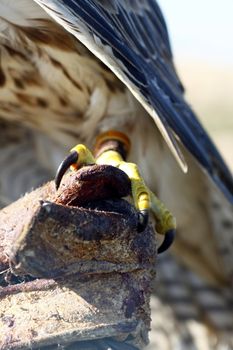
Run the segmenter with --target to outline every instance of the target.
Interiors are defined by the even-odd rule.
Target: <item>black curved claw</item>
[[[65,173],[71,165],[77,162],[79,156],[77,151],[73,151],[64,159],[58,168],[58,169],[55,176],[55,182],[56,190],[59,188],[62,178]]]
[[[172,244],[174,240],[175,236],[175,231],[176,230],[172,229],[166,232],[166,233],[163,241],[159,248],[158,247],[157,253],[160,254],[167,250]]]
[[[149,215],[149,211],[147,210],[141,210],[139,211],[138,212],[138,220],[137,231],[139,232],[143,232],[145,229],[148,223]]]

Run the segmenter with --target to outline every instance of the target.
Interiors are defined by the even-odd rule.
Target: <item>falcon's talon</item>
[[[149,217],[149,211],[147,210],[141,210],[139,211],[138,212],[138,220],[137,231],[139,232],[143,232],[146,228],[148,223]]]
[[[62,162],[58,168],[58,169],[55,176],[55,183],[56,189],[57,191],[59,187],[63,176],[70,166],[78,161],[79,155],[77,151],[72,151]]]
[[[151,209],[156,219],[156,231],[160,234],[165,235],[164,241],[158,249],[158,255],[168,249],[174,240],[176,224],[174,218],[161,201],[149,190],[140,174],[138,167],[135,163],[126,162],[123,158],[123,156],[119,151],[119,144],[124,144],[123,134],[117,132],[116,137],[113,130],[110,134],[104,132],[104,139],[100,138],[97,141],[96,151],[98,155],[95,161],[94,157],[87,147],[81,144],[76,145],[75,147],[71,149],[71,153],[61,164],[55,177],[56,189],[59,187],[62,177],[69,167],[74,170],[76,170],[85,165],[97,164],[102,165],[110,165],[118,168],[124,172],[129,178],[131,182],[131,194],[133,199],[134,205],[138,212],[138,221],[137,228],[138,232],[142,232],[146,229],[149,219],[149,210]],[[115,139],[115,143],[111,142]]]
[[[165,235],[164,239],[162,243],[159,247],[157,251],[158,254],[160,254],[166,251],[172,244],[174,240],[176,231],[174,229],[170,229],[172,230],[167,231]]]
[[[71,152],[62,162],[59,167],[56,174],[55,179],[56,190],[58,189],[63,176],[68,169],[69,168],[73,169],[71,170],[76,170],[81,167],[85,165],[90,165],[95,164],[95,160],[93,155],[92,154],[85,145],[79,144],[72,148],[70,152]]]

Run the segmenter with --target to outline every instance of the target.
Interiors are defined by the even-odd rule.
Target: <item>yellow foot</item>
[[[143,231],[147,226],[150,208],[156,219],[156,231],[161,234],[165,235],[164,241],[158,249],[158,253],[161,253],[167,249],[172,243],[174,238],[176,225],[175,220],[171,213],[167,210],[163,204],[148,188],[145,184],[136,164],[127,162],[123,158],[127,150],[127,145],[123,144],[126,139],[128,141],[127,137],[120,133],[105,133],[102,142],[97,141],[97,154],[96,159],[92,154],[84,145],[79,144],[72,149],[70,154],[61,164],[58,169],[55,179],[56,189],[59,187],[62,177],[69,167],[74,170],[86,165],[97,164],[103,164],[115,166],[125,172],[128,176],[131,182],[131,191],[134,205],[138,211],[138,231]]]
[[[77,170],[83,166],[88,165],[95,164],[95,158],[85,145],[79,144],[73,148],[69,151],[71,152],[63,161],[60,165],[56,173],[55,179],[55,183],[56,189],[58,189],[60,185],[63,176],[68,169],[69,167],[73,170]]]
[[[113,150],[109,150],[104,152],[96,158],[96,164],[106,164],[114,166],[125,172],[128,176],[131,182],[131,191],[134,205],[138,211],[138,230],[143,231],[147,225],[148,221],[150,205],[150,196],[149,191],[144,182],[139,172],[136,164],[124,161],[122,157],[119,152]]]

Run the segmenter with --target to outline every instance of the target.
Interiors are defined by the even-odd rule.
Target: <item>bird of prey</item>
[[[184,90],[175,69],[165,21],[156,0],[0,0],[0,125],[8,122],[20,129],[23,124],[34,136],[32,142],[40,164],[50,171],[54,171],[69,149],[77,144],[72,153],[68,163],[74,167],[78,161],[77,150],[83,164],[96,161],[87,149],[93,149],[97,141],[97,154],[105,140],[111,143],[100,156],[102,162],[115,164],[123,169],[126,163],[122,154],[116,151],[115,144],[123,149],[128,161],[137,165],[141,175],[136,171],[142,186],[142,202],[135,198],[135,203],[143,215],[151,207],[157,219],[168,220],[169,225],[163,224],[161,230],[167,232],[174,228],[174,219],[152,193],[157,194],[175,215],[178,223],[178,232],[173,251],[180,260],[204,276],[209,282],[219,286],[231,285],[233,271],[233,217],[232,213],[233,193],[233,178],[221,156],[205,130],[184,98]],[[2,189],[7,188],[3,196],[13,191],[13,185],[9,182],[10,176],[2,180]],[[11,169],[13,148],[7,156],[7,168]],[[19,152],[14,163],[24,164]],[[35,165],[35,160],[27,165],[28,173]],[[32,177],[40,176],[35,170]],[[20,171],[17,184],[19,188]],[[84,148],[84,157],[80,156]],[[106,159],[106,153],[111,159]]]

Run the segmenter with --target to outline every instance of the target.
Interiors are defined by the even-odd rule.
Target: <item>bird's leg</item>
[[[133,201],[135,206],[138,211],[138,230],[143,231],[147,225],[148,221],[150,205],[150,195],[148,190],[145,184],[143,179],[140,174],[138,168],[136,164],[127,162],[125,160],[129,151],[130,146],[130,142],[128,138],[125,134],[118,132],[114,131],[110,131],[99,135],[95,146],[96,164],[106,164],[114,166],[125,172],[128,176],[131,182],[131,190]]]
[[[165,251],[173,242],[175,231],[175,220],[171,213],[167,210],[162,202],[148,188],[145,184],[143,179],[136,164],[125,161],[130,147],[130,142],[128,138],[125,134],[115,131],[109,131],[98,136],[94,150],[95,158],[92,154],[84,145],[78,145],[73,148],[69,156],[63,161],[58,170],[55,180],[56,188],[58,188],[62,177],[67,169],[70,167],[74,170],[86,165],[95,164],[115,166],[127,174],[131,182],[131,191],[134,205],[138,211],[138,231],[143,231],[147,226],[150,208],[156,219],[156,229],[158,233],[165,235],[164,241],[158,250],[158,253]]]

